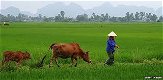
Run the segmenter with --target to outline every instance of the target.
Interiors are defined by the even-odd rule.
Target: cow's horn
[[[91,51],[87,51],[87,53],[89,52]]]

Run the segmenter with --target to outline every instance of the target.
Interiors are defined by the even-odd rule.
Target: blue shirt
[[[116,45],[115,41],[112,39],[108,39],[107,42],[107,46],[106,51],[109,52],[113,53],[115,50],[114,48]]]

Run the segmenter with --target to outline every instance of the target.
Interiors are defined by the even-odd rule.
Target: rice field
[[[17,51],[21,50],[22,51],[27,51],[31,53],[32,60],[24,61],[19,69],[17,69],[14,62],[10,62],[7,66],[4,67],[0,65],[1,69],[0,76],[2,80],[44,80],[117,80],[136,79],[140,80],[145,79],[145,76],[163,76],[163,46],[162,48],[163,43],[162,34],[163,36],[162,30],[163,31],[162,23],[49,23],[43,22],[45,23],[37,22],[38,23],[30,22],[26,23],[20,22],[12,23],[8,26],[1,25],[0,32],[0,60],[3,60],[2,53],[7,50]],[[57,42],[61,42],[65,43],[76,42],[80,44],[81,48],[85,51],[90,51],[89,55],[92,61],[92,64],[88,64],[82,60],[78,60],[78,67],[69,67],[71,60],[69,59],[59,59],[59,63],[61,67],[59,69],[54,62],[53,67],[49,68],[48,65],[52,52],[48,50],[50,45]],[[111,66],[105,66],[104,63],[108,57],[106,53],[106,46],[107,34],[112,31],[113,31],[119,36],[116,39],[116,43],[121,47],[118,49],[116,49],[115,56],[115,64]],[[45,62],[44,67],[39,69],[33,68],[31,66],[39,61],[46,53],[47,55]]]

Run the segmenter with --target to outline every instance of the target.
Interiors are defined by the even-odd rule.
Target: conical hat
[[[108,36],[117,36],[113,31],[109,33]]]

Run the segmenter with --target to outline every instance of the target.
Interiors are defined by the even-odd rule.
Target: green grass
[[[23,78],[28,80],[37,79],[66,79],[70,80],[75,79],[83,79],[87,80],[91,79],[95,80],[122,79],[144,79],[145,76],[163,76],[163,67],[161,67],[163,64],[163,51],[162,44],[163,46],[162,32],[163,28],[161,23],[10,23],[12,24],[8,27],[1,26],[0,31],[1,29],[0,35],[1,33],[0,54],[7,50],[18,51],[16,50],[28,51],[31,53],[32,59],[23,63],[22,68],[15,71],[15,67],[13,72],[9,71],[2,70],[0,74],[3,80],[14,79],[18,80]],[[78,68],[73,67],[69,67],[70,59],[65,60],[61,59],[59,61],[60,65],[64,67],[58,68],[55,66],[49,69],[48,67],[49,60],[51,55],[51,51],[48,51],[49,46],[55,42],[78,42],[84,51],[90,51],[90,57],[93,63],[94,64],[90,65],[81,60],[78,61]],[[105,50],[106,44],[107,34],[112,31],[115,31],[118,36],[116,39],[116,43],[121,47],[115,51],[115,61],[116,63],[112,66],[108,67],[103,65],[104,61],[108,58]],[[47,55],[45,68],[44,66],[43,69],[31,69],[28,65],[36,63],[39,59],[45,55],[46,53]],[[2,53],[0,56],[0,60],[2,60]]]
[[[125,80],[138,79],[143,80],[145,76],[162,76],[163,70],[162,72],[162,67],[159,66],[163,66],[163,65],[155,65],[137,64],[128,63],[122,64],[124,63],[120,64],[116,63],[115,65],[111,66],[103,66],[103,64],[99,64],[87,65],[83,64],[78,66],[79,67],[73,67],[63,66],[60,68],[56,67],[54,68],[50,68],[46,67],[42,69],[28,69],[28,67],[23,66],[22,68],[16,71],[12,72],[3,72],[3,75],[1,72],[1,78],[5,80],[9,79],[20,80],[31,80],[35,79],[36,80],[40,79],[45,80],[51,79],[60,80],[96,80],[120,80],[118,79]]]

